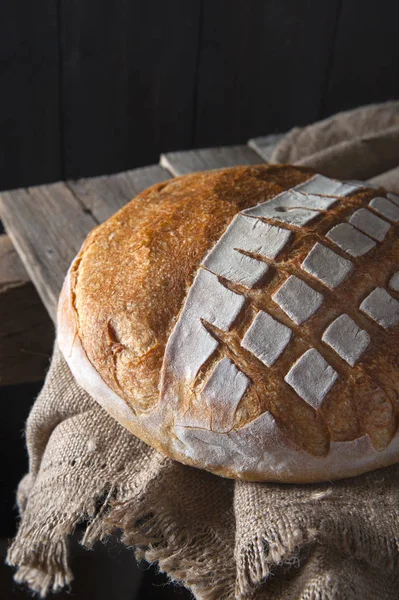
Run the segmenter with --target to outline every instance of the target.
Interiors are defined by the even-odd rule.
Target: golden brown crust
[[[398,226],[392,226],[383,243],[363,256],[351,258],[355,268],[349,280],[332,291],[299,267],[316,242],[320,241],[346,259],[348,255],[328,241],[325,234],[357,209],[366,206],[377,191],[364,189],[358,191],[302,229],[287,225],[294,233],[265,278],[251,290],[222,279],[223,285],[246,298],[245,308],[227,332],[208,324],[209,331],[219,344],[218,349],[203,366],[190,390],[181,382],[173,382],[180,405],[170,407],[159,398],[160,376],[167,342],[177,321],[200,264],[238,212],[258,204],[313,177],[310,170],[284,165],[277,166],[242,167],[185,176],[149,188],[90,234],[73,264],[59,306],[64,354],[68,352],[68,343],[76,344],[78,358],[71,361],[75,375],[86,369],[93,370],[112,393],[103,404],[111,413],[115,394],[129,409],[123,416],[123,408],[113,415],[134,433],[169,456],[226,476],[293,481],[322,480],[322,460],[328,464],[325,479],[349,475],[392,462],[395,451],[391,442],[396,433],[399,414],[398,325],[387,331],[354,309],[377,286],[387,287],[389,279],[398,267],[399,245]],[[245,393],[234,416],[233,432],[244,432],[247,425],[269,413],[279,431],[275,440],[290,440],[290,452],[303,463],[302,474],[287,464],[279,456],[279,467],[264,468],[263,475],[252,466],[238,468],[186,452],[178,433],[179,419],[189,410],[201,422],[207,409],[201,399],[200,392],[214,365],[224,357],[230,358],[252,383]],[[319,350],[341,377],[318,410],[302,399],[283,379],[289,368],[309,347]],[[258,310],[269,312],[294,332],[292,341],[275,364],[269,368],[241,346],[242,337]],[[301,277],[324,296],[323,306],[303,324],[295,325],[270,297],[289,276],[300,272]],[[350,366],[321,340],[323,331],[342,311],[346,313],[371,335],[372,341],[356,365]],[[351,443],[357,448],[373,448],[367,460],[360,456],[340,469],[339,460],[350,461]],[[389,447],[387,454],[376,455]]]
[[[111,388],[139,410],[148,410],[157,402],[159,377],[166,341],[175,322],[201,259],[218,239],[236,213],[307,179],[312,175],[309,170],[283,166],[269,167],[239,167],[235,169],[189,175],[153,186],[139,195],[103,224],[90,233],[72,268],[72,287],[81,340],[90,360]]]

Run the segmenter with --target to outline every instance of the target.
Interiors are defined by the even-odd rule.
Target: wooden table
[[[58,297],[64,277],[71,261],[79,249],[88,232],[111,215],[132,198],[147,187],[175,176],[193,171],[213,169],[242,164],[257,164],[266,162],[272,147],[278,139],[274,136],[270,138],[252,140],[249,145],[169,153],[161,156],[160,164],[112,175],[84,179],[4,192],[0,194],[0,214],[9,238],[3,240],[9,255],[12,250],[11,240],[24,265],[18,266],[20,281],[27,281],[28,273],[50,316],[55,321]],[[148,590],[152,598],[166,599],[190,597],[182,591],[177,596],[171,586],[165,586],[165,580],[149,571],[145,576],[133,565],[132,554],[126,549],[118,554],[118,561],[112,560],[106,567],[98,560],[97,553],[90,563],[90,552],[78,556],[81,567],[85,574],[84,578],[78,576],[74,589],[80,598],[87,597],[87,581],[97,589],[96,598],[107,598],[110,581],[118,583],[118,598],[125,600],[141,597],[141,589]],[[34,337],[41,336],[44,329],[48,334],[49,327],[40,329],[33,324]],[[15,294],[2,300],[11,309],[15,300]],[[21,307],[17,306],[14,320],[19,326]],[[25,366],[13,358],[12,363],[17,362],[20,371]],[[52,346],[47,340],[45,347],[49,353]],[[25,324],[31,313],[27,313],[22,320]],[[37,365],[36,373],[40,374],[41,365]],[[7,342],[4,346],[5,352],[10,347]],[[2,350],[0,345],[0,368]],[[26,365],[33,364],[31,358]],[[11,279],[7,272],[6,279]],[[48,358],[43,362],[48,365]]]
[[[107,176],[89,178],[3,192],[0,195],[0,218],[48,312],[55,323],[57,301],[64,277],[71,261],[79,249],[88,232],[94,227],[105,220],[141,191],[151,185],[189,172],[249,164],[258,164],[267,162],[272,149],[281,136],[268,136],[252,140],[246,145],[167,153],[161,156],[160,164]]]

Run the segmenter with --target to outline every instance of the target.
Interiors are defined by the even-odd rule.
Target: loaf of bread
[[[67,274],[58,308],[58,343],[78,383],[128,430],[167,456],[225,477],[257,481],[314,482],[343,478],[394,463],[399,459],[399,197],[356,181],[341,182],[289,165],[240,167],[187,175],[150,187],[89,235]]]

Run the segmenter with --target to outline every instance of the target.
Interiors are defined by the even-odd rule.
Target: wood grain
[[[56,319],[56,307],[60,290],[69,265],[76,254],[89,231],[112,214],[139,192],[151,185],[169,178],[169,173],[157,164],[153,166],[116,175],[63,183],[4,192],[0,196],[0,215],[4,222],[7,231],[28,273],[52,319]]]
[[[186,174],[192,172],[229,167],[238,165],[259,164],[264,162],[262,158],[248,146],[236,146],[209,148],[180,152],[172,152],[161,155],[160,164],[171,172],[175,176]]]
[[[284,131],[294,126],[307,124],[319,118],[323,90],[333,44],[338,4],[338,0],[323,3],[315,0],[299,3],[295,0],[277,0],[244,2],[240,0],[231,0],[227,11],[224,2],[204,2],[204,12],[198,75],[198,88],[194,145],[199,146],[242,143],[251,137]],[[347,23],[349,37],[354,25]]]
[[[267,136],[263,136],[251,139],[248,142],[249,147],[251,148],[261,156],[265,162],[269,163],[271,161],[273,152],[275,148],[281,140],[286,136],[285,132],[280,134],[272,134]]]
[[[1,68],[0,73],[0,190],[58,180],[62,177],[60,124],[59,61],[57,2],[50,0],[35,2],[23,0],[18,2],[0,2],[0,21],[2,25],[0,39]]]
[[[111,0],[70,0],[61,2],[62,81],[65,172],[65,179],[110,173],[157,162],[160,152],[167,149],[192,147],[195,84],[199,26],[200,0],[175,0],[172,9],[169,3],[162,0],[136,0],[132,2],[115,2]]]
[[[55,320],[58,297],[66,272],[72,259],[79,249],[86,235],[97,223],[91,215],[86,213],[83,206],[63,182],[50,185],[17,190],[10,192],[3,192],[0,196],[0,215],[7,231],[26,269],[51,317]]]
[[[148,187],[156,183],[169,179],[171,174],[159,165],[155,165],[115,174],[99,177],[82,179],[75,181],[70,181],[66,184],[92,214],[98,222],[104,221],[136,195]]]
[[[54,340],[54,327],[31,281],[8,236],[3,233],[0,238],[0,385],[13,385],[42,380],[48,367]]]

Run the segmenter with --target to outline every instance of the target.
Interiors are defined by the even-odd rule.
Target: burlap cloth
[[[122,428],[90,397],[77,386],[56,345],[45,385],[29,416],[26,435],[30,461],[30,471],[21,482],[18,492],[21,520],[17,536],[9,549],[8,563],[17,566],[16,579],[44,596],[51,590],[56,591],[73,579],[68,566],[67,539],[78,523],[86,522],[82,543],[89,547],[117,528],[121,529],[124,543],[135,546],[137,555],[158,564],[170,577],[191,589],[196,598],[210,600],[249,598],[277,600],[397,600],[399,596],[399,465],[340,482],[302,486],[233,482],[181,464],[164,457]],[[291,131],[274,151],[273,162],[290,161],[314,166],[323,173],[348,178],[376,177],[379,182],[399,191],[399,110],[399,103],[388,103],[341,114],[312,126]]]

